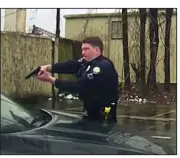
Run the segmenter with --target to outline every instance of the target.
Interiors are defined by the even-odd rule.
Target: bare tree
[[[158,36],[159,32],[158,27],[158,23],[157,19],[158,13],[158,9],[157,9],[154,8],[149,10],[150,20],[149,18],[150,22],[149,26],[150,30],[149,28],[150,32],[149,34],[150,44],[150,68],[147,79],[147,83],[150,89],[151,87],[153,90],[157,89],[156,78],[156,66],[157,54],[159,42],[159,38]]]
[[[130,25],[127,26],[134,30],[133,34],[130,35],[131,39],[128,41],[130,42],[128,46],[129,46],[129,52],[134,52],[130,55],[132,55],[133,59],[130,64],[135,74],[136,81],[136,85],[140,86],[140,56],[139,58],[140,54],[140,45],[138,41],[140,40],[140,28],[139,17],[139,13],[135,13],[138,11],[133,11],[134,13],[134,21],[133,25],[128,24]],[[131,43],[133,40],[133,44]],[[132,78],[132,73],[131,76]]]
[[[141,90],[144,90],[146,78],[145,76],[146,72],[145,69],[146,71],[146,63],[145,48],[145,34],[146,18],[147,14],[146,9],[139,9],[140,15],[140,76]]]
[[[130,80],[130,75],[129,60],[128,44],[128,26],[127,13],[127,9],[122,9],[122,20],[123,36],[123,54],[124,68],[124,72],[125,84],[124,82],[125,87],[131,86],[130,85],[131,81]]]
[[[165,47],[164,62],[165,79],[164,84],[165,82],[164,87],[166,91],[170,91],[170,36],[171,20],[173,12],[173,9],[169,8],[167,9],[166,10],[166,21],[165,36]]]

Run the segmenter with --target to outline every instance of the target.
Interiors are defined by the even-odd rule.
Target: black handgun
[[[40,66],[39,66],[38,68],[34,70],[25,77],[25,79],[27,79],[33,76],[39,75],[38,74],[41,68]]]

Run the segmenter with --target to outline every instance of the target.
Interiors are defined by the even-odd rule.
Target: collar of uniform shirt
[[[92,60],[87,62],[88,65],[94,63],[94,62],[102,57],[102,54]]]

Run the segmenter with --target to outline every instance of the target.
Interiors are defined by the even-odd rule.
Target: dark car
[[[104,123],[88,121],[83,121],[79,115],[68,113],[61,111],[57,111],[41,109],[37,111],[29,111],[13,101],[9,99],[3,95],[1,95],[1,154],[69,154],[67,155],[76,154],[111,154],[128,155],[151,154],[167,154],[163,149],[163,148],[151,142],[146,139],[123,130],[116,125]]]

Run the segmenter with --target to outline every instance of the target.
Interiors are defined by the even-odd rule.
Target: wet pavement
[[[121,128],[128,130],[131,132],[135,133],[140,136],[148,139],[160,146],[161,146],[167,151],[172,154],[177,154],[176,146],[177,142],[176,135],[177,131],[176,120],[176,105],[163,105],[149,104],[127,103],[120,103],[117,110],[118,124]],[[29,99],[28,98],[19,100],[16,101],[22,104],[27,108],[30,109],[39,108],[52,109],[53,106],[55,110],[62,110],[67,112],[74,113],[81,115],[82,115],[83,111],[82,104],[83,103],[78,100],[73,100],[61,99],[59,100],[53,105],[52,100],[47,98],[35,99],[31,98]]]

